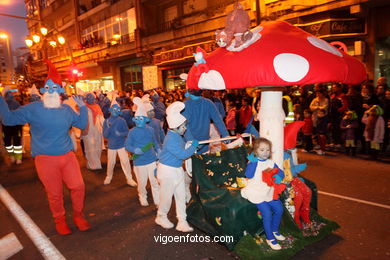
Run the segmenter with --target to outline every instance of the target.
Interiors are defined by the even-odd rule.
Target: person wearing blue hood
[[[165,137],[165,135],[164,131],[162,127],[161,121],[155,118],[155,113],[154,108],[151,103],[149,99],[149,94],[145,94],[142,98],[143,103],[144,103],[147,114],[149,118],[149,120],[148,125],[153,128],[154,134],[157,141],[160,146],[160,150]]]
[[[143,101],[138,97],[134,97],[133,102],[137,108],[133,119],[136,125],[136,126],[129,131],[125,144],[126,151],[133,153],[134,165],[134,172],[137,179],[138,195],[141,206],[149,206],[147,198],[147,192],[146,187],[148,179],[151,186],[153,200],[155,205],[159,206],[159,185],[155,176],[157,165],[157,154],[160,149],[156,139],[152,128],[147,125],[149,119],[147,116],[145,107]]]
[[[84,231],[90,229],[89,223],[85,220],[83,212],[85,192],[85,187],[79,164],[73,150],[73,146],[68,131],[73,126],[83,129],[87,126],[88,114],[87,109],[82,99],[74,96],[74,100],[80,109],[80,114],[75,113],[68,105],[61,104],[60,93],[64,92],[60,76],[51,62],[46,61],[49,67],[49,73],[48,78],[44,86],[40,91],[43,95],[43,100],[30,103],[15,110],[10,111],[4,99],[0,96],[0,115],[5,125],[22,125],[29,122],[31,129],[31,152],[34,159],[37,173],[39,178],[44,186],[46,191],[51,212],[54,219],[56,230],[60,235],[69,235],[71,231],[66,222],[65,209],[63,203],[63,183],[69,189],[72,203],[73,215],[73,221],[79,230]]]
[[[129,160],[128,155],[125,149],[125,141],[129,131],[126,121],[120,117],[121,112],[115,98],[113,98],[112,105],[110,109],[111,116],[104,121],[103,126],[103,136],[108,140],[107,163],[107,175],[104,181],[104,185],[110,184],[113,176],[113,173],[116,161],[116,155],[118,154],[120,161],[122,169],[126,177],[127,184],[133,187],[137,187],[137,183],[133,180],[131,172],[131,166]]]
[[[166,107],[163,102],[159,101],[160,97],[157,93],[158,92],[154,92],[151,96],[152,102],[152,104],[154,108],[155,114],[155,118],[159,120],[163,123],[165,119],[166,113]]]
[[[213,122],[222,137],[226,137],[229,136],[228,132],[219,112],[218,111],[214,103],[208,99],[201,97],[202,90],[189,89],[185,95],[189,98],[184,102],[185,108],[183,112],[182,111],[183,116],[187,118],[188,122],[188,128],[185,134],[186,140],[192,140],[194,139],[202,141],[203,140],[208,140],[210,137],[210,123]],[[203,153],[208,151],[208,145],[204,145],[199,152]]]
[[[110,110],[109,112],[110,106],[110,101],[103,93],[99,93],[98,96],[97,103],[100,107],[104,117],[104,119],[107,119],[110,115]]]
[[[16,164],[22,164],[22,129],[23,125],[15,125],[11,126],[3,125],[4,144],[12,163],[16,161]],[[20,107],[20,102],[16,101],[12,92],[8,90],[5,94],[5,99],[9,109],[11,111],[15,110]]]

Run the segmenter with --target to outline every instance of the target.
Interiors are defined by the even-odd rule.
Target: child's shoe
[[[273,234],[277,240],[282,241],[284,241],[286,238],[278,232],[273,232]]]
[[[141,206],[145,206],[143,207],[149,206],[149,204],[147,200],[148,199],[142,198],[139,199]]]
[[[112,178],[111,178],[108,176],[107,176],[104,181],[104,185],[107,185],[111,183]]]
[[[273,240],[266,240],[267,244],[272,248],[270,249],[277,250],[281,250],[281,246],[279,245],[275,239],[271,239]]]
[[[195,230],[189,225],[187,221],[183,220],[185,221],[179,221],[176,227],[176,230],[183,232],[191,232]]]
[[[160,216],[158,215],[155,220],[155,223],[166,229],[170,229],[174,227],[174,224],[171,222],[169,220],[166,216],[164,217],[165,216]]]
[[[20,159],[16,159],[16,164],[18,165],[22,164],[22,160]]]
[[[66,235],[71,234],[71,231],[66,222],[66,220],[65,216],[63,216],[54,219],[55,223],[55,227],[58,234],[62,235]]]
[[[128,180],[127,179],[127,184],[132,187],[136,187],[137,185],[137,183],[132,179]]]
[[[84,217],[82,213],[74,212],[73,216],[73,220],[75,224],[80,231],[86,231],[90,229],[91,227],[90,225]]]
[[[316,150],[316,153],[319,155],[325,155],[325,152],[322,150]]]

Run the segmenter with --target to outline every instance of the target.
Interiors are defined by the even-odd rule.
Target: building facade
[[[39,28],[44,25],[51,28],[45,38],[41,43],[31,47],[34,59],[31,63],[31,72],[35,75],[45,75],[46,69],[41,61],[44,56],[50,58],[61,72],[64,79],[75,84],[86,92],[97,89],[108,90],[114,89],[129,90],[144,87],[142,68],[154,66],[157,82],[146,85],[171,89],[185,86],[179,75],[188,71],[194,61],[192,54],[199,45],[208,52],[215,50],[214,31],[224,27],[227,13],[231,11],[236,0],[25,0],[29,19],[28,26],[31,35],[39,33]],[[246,0],[240,1],[250,16],[252,27],[268,20],[285,20],[335,45],[364,62],[367,66],[369,78],[374,79],[384,75],[390,77],[389,51],[390,21],[385,17],[390,10],[390,2],[378,0],[346,0],[342,1],[322,0]],[[50,47],[47,42],[61,34],[67,41],[63,47]]]
[[[12,52],[10,40],[7,32],[0,32],[0,83],[8,84],[12,84],[12,83],[14,79],[14,70]]]

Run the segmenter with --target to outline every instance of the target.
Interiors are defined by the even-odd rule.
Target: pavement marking
[[[390,209],[390,206],[388,205],[377,203],[372,202],[363,200],[357,199],[351,197],[339,195],[337,194],[329,193],[321,191],[318,191],[319,194],[321,194],[334,197],[340,198],[353,201],[360,203],[362,203],[379,207],[381,207],[386,209]]]
[[[41,253],[44,258],[49,260],[66,259],[51,242],[46,236],[33,221],[29,216],[12,197],[0,183],[0,199],[9,210],[38,249]]]
[[[17,238],[15,234],[13,232],[9,234],[0,239],[0,259],[7,259],[11,257],[23,249],[23,247],[20,242]]]

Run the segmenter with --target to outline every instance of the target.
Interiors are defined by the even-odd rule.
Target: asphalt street
[[[88,171],[82,153],[78,153],[86,188],[85,214],[93,227],[89,232],[79,232],[71,221],[71,205],[68,191],[64,188],[64,201],[67,212],[68,222],[73,232],[70,236],[61,236],[56,234],[43,187],[37,177],[32,158],[26,154],[22,164],[9,167],[0,164],[0,182],[45,234],[66,259],[237,259],[237,256],[218,243],[170,243],[164,244],[155,240],[159,236],[183,234],[173,229],[165,230],[154,223],[156,211],[155,206],[141,207],[138,202],[136,189],[127,186],[118,161],[111,185],[103,185],[105,171]],[[320,242],[307,247],[296,255],[293,259],[390,259],[389,241],[390,219],[390,168],[388,163],[348,157],[341,153],[331,152],[324,156],[299,152],[300,162],[308,162],[308,168],[302,175],[315,182],[319,190],[318,201],[320,215],[338,222],[341,228]],[[24,248],[10,259],[43,259],[41,254],[5,206],[0,202],[0,239],[13,231]],[[172,207],[169,217],[176,224],[174,208]],[[196,230],[191,235],[205,235],[202,231]],[[102,158],[105,170],[106,155],[104,151]],[[152,204],[149,191],[149,203]]]

